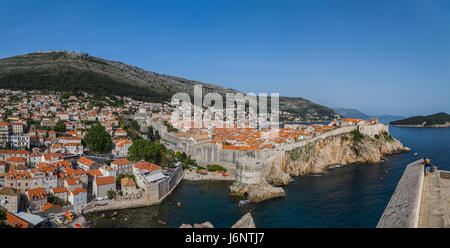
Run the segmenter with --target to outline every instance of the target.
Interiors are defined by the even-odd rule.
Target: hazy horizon
[[[439,112],[450,112],[450,69],[450,1],[441,0],[431,1],[323,1],[213,1],[164,1],[113,3],[109,1],[63,1],[34,2],[30,1],[1,1],[0,6],[0,26],[2,33],[0,40],[0,58],[46,50],[63,50],[85,52],[97,57],[119,61],[151,71],[214,84],[246,92],[279,92],[281,96],[302,97],[331,108],[353,108],[372,115],[382,114],[408,116],[433,114]]]

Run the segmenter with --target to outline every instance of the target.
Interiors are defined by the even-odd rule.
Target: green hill
[[[0,88],[23,90],[75,91],[82,90],[101,96],[122,95],[144,100],[159,101],[169,100],[174,93],[181,92],[193,93],[193,86],[200,83],[203,87],[203,93],[215,92],[220,94],[233,93],[238,91],[211,84],[147,71],[137,67],[88,55],[84,53],[54,51],[56,52],[40,52],[0,59]],[[301,98],[280,97],[280,110],[286,112],[280,119],[286,119],[298,117],[304,119],[321,119],[326,120],[334,118],[337,114],[331,109]]]
[[[443,113],[432,114],[434,115],[422,116],[416,116],[396,121],[389,123],[392,125],[406,125],[425,126],[446,125],[450,125],[450,115],[447,114],[442,112]]]

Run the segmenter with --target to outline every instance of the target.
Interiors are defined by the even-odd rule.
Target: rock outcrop
[[[255,224],[252,217],[250,213],[247,213],[230,228],[256,228]]]
[[[309,174],[323,174],[329,167],[339,165],[345,165],[353,163],[379,163],[385,155],[411,150],[392,137],[385,128],[372,132],[364,131],[367,135],[355,130],[346,133],[342,133],[315,140],[305,145],[286,151],[281,150],[276,152],[265,161],[260,161],[257,159],[250,159],[238,160],[238,174],[237,179],[230,187],[231,194],[245,196],[250,202],[260,202],[271,198],[285,196],[284,188],[276,187],[286,185],[291,181],[291,177]]]
[[[183,224],[178,228],[214,228],[214,226],[209,221],[202,223],[198,224],[194,224],[194,226],[193,226],[189,224]]]
[[[255,203],[263,201],[268,199],[285,196],[286,195],[284,189],[280,187],[276,187],[266,182],[255,184],[246,184],[235,181],[230,187],[230,191],[232,195],[239,195],[247,197],[248,200]]]
[[[256,227],[254,223],[253,219],[250,213],[247,213],[230,228],[254,228]],[[214,228],[213,224],[207,221],[207,222],[202,223],[198,224],[194,224],[193,226],[189,224],[183,224],[178,228]]]
[[[379,163],[384,157],[384,155],[407,151],[411,150],[404,146],[397,140],[387,133],[381,133],[373,138],[353,132],[334,136],[318,140],[314,142],[292,150],[285,153],[284,163],[280,163],[281,170],[292,176],[296,176],[308,174],[321,174],[325,172],[327,168],[337,165],[345,165],[353,163]]]

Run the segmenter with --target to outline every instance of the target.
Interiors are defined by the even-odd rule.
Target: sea
[[[284,186],[287,196],[241,207],[238,206],[239,198],[231,197],[229,191],[230,182],[200,182],[182,181],[172,194],[161,205],[131,209],[101,212],[90,214],[85,217],[92,222],[92,227],[178,227],[184,223],[191,224],[209,221],[216,227],[230,227],[246,213],[250,211],[257,227],[270,227],[339,228],[343,227],[352,228],[375,228],[405,169],[408,164],[424,157],[430,158],[433,164],[438,164],[441,170],[450,170],[450,128],[420,128],[390,127],[390,134],[398,139],[406,146],[411,148],[411,152],[389,155],[381,164],[355,164],[339,167],[334,167],[321,176],[306,176],[294,177],[290,185]],[[182,206],[177,206],[178,201]]]

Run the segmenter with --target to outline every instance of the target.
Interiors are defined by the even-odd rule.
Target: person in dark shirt
[[[425,158],[423,159],[424,161],[423,160],[424,166],[424,170],[425,176],[428,175],[428,174],[430,170],[430,164],[431,164],[429,159]]]

